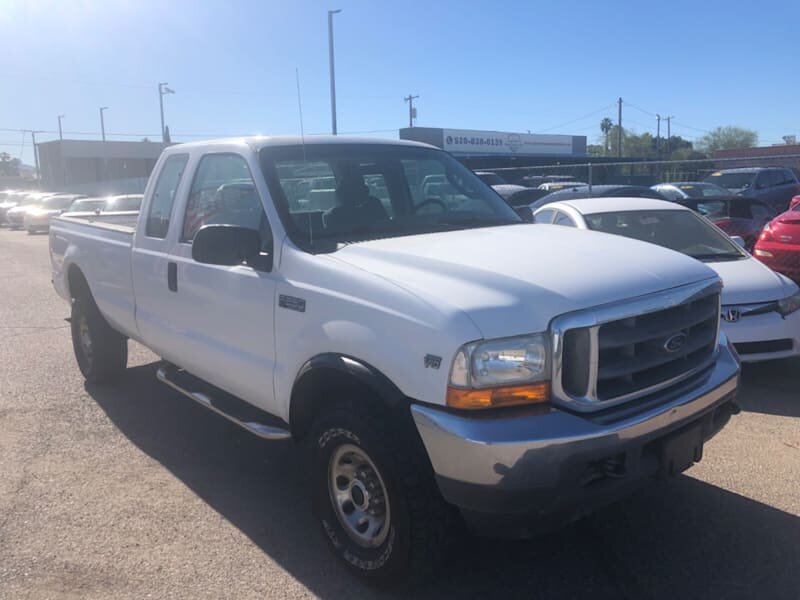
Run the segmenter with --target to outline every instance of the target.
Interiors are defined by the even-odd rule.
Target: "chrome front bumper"
[[[706,419],[709,423],[704,438],[712,437],[728,418],[715,429],[710,425],[716,409],[734,399],[738,385],[739,361],[723,336],[716,361],[709,371],[648,401],[640,401],[591,415],[571,413],[553,405],[491,415],[467,415],[417,404],[411,406],[412,415],[431,461],[440,489],[446,500],[464,510],[500,514],[552,514],[568,504],[579,512],[595,500],[594,496],[606,496],[609,488],[621,489],[630,483],[650,477],[658,471],[658,466],[648,453],[654,442],[691,423]],[[623,462],[624,475],[602,485],[583,485],[586,469],[611,459]]]

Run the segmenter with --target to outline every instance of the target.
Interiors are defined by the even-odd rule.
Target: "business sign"
[[[573,136],[567,135],[528,134],[493,131],[443,129],[443,149],[452,153],[461,154],[484,155],[489,154],[548,155],[573,155]]]

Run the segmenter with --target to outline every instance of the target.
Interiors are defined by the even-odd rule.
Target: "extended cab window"
[[[174,201],[175,194],[188,159],[188,154],[176,154],[167,158],[158,176],[154,193],[149,208],[146,224],[145,235],[149,237],[160,238],[165,238],[169,229],[170,218]]]
[[[197,232],[203,225],[218,224],[234,225],[259,231],[262,242],[262,250],[267,252],[271,250],[272,243],[270,231],[262,204],[246,161],[241,155],[227,154],[210,154],[203,157],[198,165],[192,184],[187,204],[181,242],[191,242]]]

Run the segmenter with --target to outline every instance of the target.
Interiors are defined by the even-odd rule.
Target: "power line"
[[[625,102],[626,106],[628,106],[643,113],[655,118],[657,116],[656,114],[646,110],[633,104],[628,101]]]
[[[614,103],[608,105],[582,116],[549,128],[543,129],[538,130],[538,133],[544,133],[555,129],[559,129],[565,126],[590,117],[598,114],[613,107],[616,104]]]

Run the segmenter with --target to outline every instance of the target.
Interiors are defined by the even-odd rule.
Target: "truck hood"
[[[776,273],[755,258],[750,257],[742,260],[705,263],[710,267],[715,270],[723,281],[722,305],[752,304],[775,301],[789,296],[796,291],[797,286],[784,277]]]
[[[573,311],[636,297],[715,277],[715,272],[698,261],[655,245],[597,232],[577,230],[559,226],[525,224],[395,238],[350,244],[335,252],[332,256],[402,287],[443,310],[453,307],[466,313],[486,338],[546,330],[553,317]]]

